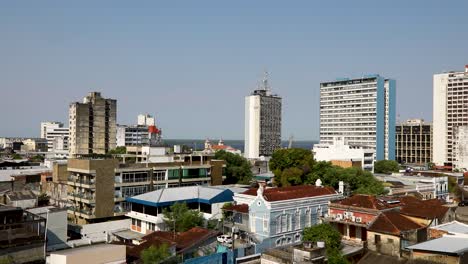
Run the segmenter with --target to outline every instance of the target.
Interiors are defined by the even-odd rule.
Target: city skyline
[[[118,101],[117,123],[132,124],[139,113],[155,114],[157,125],[164,128],[164,138],[204,138],[243,139],[244,96],[257,87],[265,68],[269,71],[272,89],[283,97],[283,140],[292,135],[299,140],[315,140],[319,139],[318,107],[320,83],[342,77],[352,78],[375,73],[395,79],[397,83],[397,115],[401,121],[410,118],[423,118],[432,121],[432,75],[445,71],[461,71],[466,63],[466,35],[461,34],[468,24],[463,14],[468,5],[464,0],[449,6],[441,6],[437,1],[391,2],[376,6],[367,1],[356,3],[341,2],[340,9],[335,9],[336,2],[317,5],[303,1],[294,6],[270,2],[225,4],[206,2],[206,6],[189,2],[182,8],[169,4],[143,3],[137,8],[114,2],[88,3],[0,3],[0,32],[3,40],[0,44],[0,85],[4,100],[0,105],[0,136],[39,137],[39,122],[50,120],[68,123],[68,107],[70,103],[81,100],[83,95],[97,90]],[[203,116],[217,121],[221,126],[203,125]]]

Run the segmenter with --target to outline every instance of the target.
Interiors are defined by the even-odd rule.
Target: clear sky
[[[67,122],[69,102],[79,101],[90,91],[102,91],[103,96],[118,99],[118,124],[136,124],[136,115],[146,112],[154,114],[166,138],[205,138],[244,139],[244,99],[257,85],[266,68],[270,73],[270,83],[274,91],[283,97],[283,139],[293,134],[296,139],[318,139],[318,107],[319,83],[339,77],[352,77],[375,73],[397,80],[397,112],[401,120],[416,117],[432,120],[432,74],[448,70],[461,70],[468,61],[468,1],[433,1],[427,0],[375,1],[199,1],[0,1],[0,136],[38,136],[40,121],[55,120]]]

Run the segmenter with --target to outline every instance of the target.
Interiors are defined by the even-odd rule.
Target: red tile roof
[[[248,213],[249,211],[249,206],[246,204],[241,204],[237,205],[231,205],[222,209],[229,211],[233,211],[243,213]]]
[[[403,196],[395,199],[400,200],[401,208],[400,212],[405,215],[417,217],[427,219],[443,218],[449,209],[448,207],[443,206],[443,202],[437,199],[425,200],[421,200],[415,197],[411,196]]]
[[[357,194],[359,195],[354,195],[352,196],[339,201],[332,202],[332,205],[335,204],[354,207],[370,209],[381,210],[397,207],[399,205],[397,204],[390,204],[375,197],[376,196],[369,195],[365,195]]]
[[[298,186],[295,186],[271,188],[266,188],[263,193],[264,199],[267,201],[277,201],[303,198],[319,196],[326,195],[336,194],[336,191],[331,187],[319,187],[311,185],[302,185]],[[258,188],[251,188],[242,194],[257,196],[257,192]]]
[[[176,244],[176,252],[182,252],[191,247],[198,244],[203,242],[213,237],[215,237],[220,233],[217,231],[211,230],[199,227],[195,227],[187,231],[180,233],[176,233],[174,237],[174,232],[166,231],[157,231],[147,235],[142,238],[142,240],[151,240],[156,239],[162,242],[172,243]]]
[[[370,231],[389,234],[396,235],[400,235],[401,232],[420,229],[425,227],[425,226],[415,222],[404,216],[396,211],[389,211],[381,213],[368,229]]]
[[[183,252],[188,249],[192,247],[202,243],[208,239],[218,236],[219,232],[199,227],[195,227],[187,231],[180,233],[176,233],[174,237],[174,232],[166,231],[159,231],[153,232],[143,237],[142,238],[142,243],[138,245],[130,244],[126,244],[127,248],[127,255],[132,257],[136,259],[140,258],[141,251],[145,250],[151,246],[159,246],[166,243],[169,247],[176,246],[176,252],[178,253]]]

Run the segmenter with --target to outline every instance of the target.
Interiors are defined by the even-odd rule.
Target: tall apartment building
[[[116,148],[116,120],[117,104],[116,100],[103,98],[99,92],[91,92],[83,99],[83,103],[75,102],[70,104],[69,111],[70,134],[69,147],[70,156],[75,157],[80,155],[95,154],[105,154],[110,150]]]
[[[193,154],[185,154],[174,157],[177,161],[162,163],[121,163],[116,159],[93,159],[89,158],[69,159],[68,166],[69,177],[67,182],[68,188],[68,202],[71,206],[68,210],[68,214],[75,223],[82,224],[104,221],[111,218],[122,216],[131,209],[125,199],[131,197],[151,191],[166,188],[201,185],[221,185],[224,177],[223,173],[224,161],[212,159],[213,155]]]
[[[282,98],[272,93],[266,77],[266,75],[259,89],[253,91],[251,95],[245,98],[245,145],[244,154],[246,158],[252,159],[256,159],[262,156],[271,156],[275,150],[281,148],[281,118]]]
[[[54,149],[54,145],[61,144],[61,147],[55,147],[64,150],[68,150],[69,132],[69,128],[64,126],[64,124],[60,122],[41,122],[41,138],[45,138],[47,141],[47,147],[49,152],[52,152]]]
[[[332,145],[335,137],[345,138],[349,146],[358,146],[375,150],[375,160],[381,160],[386,159],[395,160],[395,114],[396,84],[395,80],[387,79],[378,75],[371,75],[356,79],[339,79],[335,81],[320,83],[320,144]]]
[[[432,124],[426,122],[422,119],[411,119],[396,125],[396,161],[400,163],[423,165],[432,161]]]
[[[464,126],[468,125],[468,67],[466,64],[464,72],[451,72],[436,74],[433,77],[433,135],[434,139],[433,146],[433,162],[437,165],[448,165],[453,164],[454,160],[454,152],[453,154],[455,129],[460,126]]]
[[[468,171],[468,126],[458,126],[454,128],[453,134],[454,132],[453,147],[453,168],[463,171]]]

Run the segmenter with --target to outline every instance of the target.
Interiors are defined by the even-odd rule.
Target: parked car
[[[464,200],[464,201],[459,202],[458,206],[463,207],[463,206],[467,206],[468,204],[468,200]]]
[[[221,235],[217,237],[217,241],[220,243],[223,243],[232,244],[232,237],[229,235]]]

